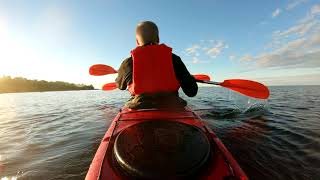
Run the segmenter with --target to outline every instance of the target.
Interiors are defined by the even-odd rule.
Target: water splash
[[[224,99],[218,98],[208,101],[201,100],[200,102],[192,101],[192,102],[197,104],[191,108],[195,109],[202,118],[212,118],[216,120],[220,119],[226,121],[226,120],[233,121],[238,121],[242,119],[253,118],[262,116],[268,112],[269,112],[269,105],[267,100],[258,99],[252,98],[236,93],[230,91],[225,93],[226,97]]]
[[[246,114],[247,116],[251,114],[260,115],[268,111],[268,106],[269,108],[268,101],[269,100],[259,99],[253,98],[241,95],[242,94],[235,93],[230,91],[229,94],[229,98],[228,98],[231,103],[231,107],[238,110],[242,113],[240,114]]]

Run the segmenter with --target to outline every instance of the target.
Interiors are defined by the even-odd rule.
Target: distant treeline
[[[60,81],[50,82],[42,80],[29,80],[25,78],[20,77],[12,78],[9,76],[4,76],[1,78],[0,76],[0,93],[22,92],[32,92],[53,91],[57,91],[78,90],[93,90],[94,88],[92,85],[74,84]]]

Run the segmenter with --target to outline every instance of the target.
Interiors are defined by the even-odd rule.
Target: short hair
[[[159,33],[158,28],[156,24],[150,21],[143,21],[138,24],[136,28],[136,37],[140,44],[140,45],[144,45],[150,43],[159,43]]]

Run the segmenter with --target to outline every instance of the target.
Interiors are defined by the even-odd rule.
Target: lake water
[[[83,179],[104,134],[119,109],[129,97],[128,92],[115,90],[107,92],[99,91],[80,91],[4,94],[0,94],[0,180],[22,179],[42,179],[46,180],[65,179]],[[247,98],[222,88],[200,88],[196,98],[185,98],[193,109],[205,120],[221,139],[239,163],[250,179],[305,179],[316,180],[320,178],[320,86],[291,86],[287,87],[271,87],[271,96],[268,103]]]

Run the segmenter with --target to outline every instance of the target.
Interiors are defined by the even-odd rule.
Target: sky
[[[165,0],[160,1],[146,0],[139,1],[123,0],[98,0],[94,1],[70,0],[27,0],[0,0],[0,75],[20,76],[32,79],[55,81],[65,81],[75,83],[93,84],[98,89],[105,83],[114,81],[116,75],[97,77],[90,76],[87,71],[92,64],[106,64],[118,69],[124,59],[130,56],[130,51],[136,47],[135,38],[135,28],[138,23],[145,20],[153,21],[158,25],[160,33],[160,42],[172,47],[175,54],[179,55],[192,74],[209,74],[213,81],[222,81],[228,79],[248,79],[258,81],[270,85],[311,85],[320,84],[320,0],[267,0],[263,1],[251,0],[240,1],[226,0],[177,0],[173,1]]]

